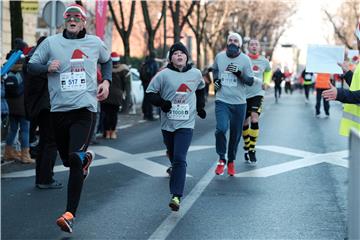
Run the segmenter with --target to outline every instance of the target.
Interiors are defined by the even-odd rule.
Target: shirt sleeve
[[[269,61],[266,61],[266,67],[263,75],[264,83],[266,84],[270,84],[272,75],[271,67]]]
[[[160,71],[159,73],[158,73],[153,77],[148,86],[146,90],[146,93],[151,93],[151,92],[155,93],[159,93],[161,89],[161,79],[162,79],[161,75],[162,75]]]
[[[252,64],[250,58],[246,56],[246,59],[245,64],[243,69],[244,73],[247,77],[254,77],[254,74],[252,68]]]
[[[49,43],[48,39],[45,39],[36,49],[32,57],[30,58],[29,62],[30,64],[33,63],[45,65],[48,63],[50,56],[50,50]]]
[[[199,71],[199,78],[200,82],[199,80],[199,84],[197,88],[197,89],[201,89],[205,88],[205,82],[200,70]]]
[[[99,58],[99,63],[106,63],[110,58],[110,53],[107,47],[103,41],[99,38],[100,43]]]
[[[212,66],[213,77],[213,81],[214,80],[219,78],[219,70],[217,61],[218,57],[216,55],[214,62]]]

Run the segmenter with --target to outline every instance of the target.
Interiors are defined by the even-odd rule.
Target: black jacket
[[[114,66],[113,65],[112,76],[112,83],[109,88],[109,93],[108,98],[103,101],[100,103],[105,103],[113,105],[119,106],[122,104],[123,94],[125,90],[125,86],[124,86],[126,82],[131,82],[131,75],[130,70],[127,65],[123,64],[119,64]]]
[[[46,110],[50,111],[50,99],[48,89],[48,79],[46,73],[38,75],[31,74],[27,69],[28,63],[35,49],[30,52],[28,57],[26,59],[23,67],[24,81],[24,90],[25,114],[27,119],[32,120],[36,119],[39,114],[42,110]]]
[[[360,104],[360,90],[354,91],[350,91],[352,90],[338,88],[337,91],[338,91],[336,100],[337,100],[343,103]]]

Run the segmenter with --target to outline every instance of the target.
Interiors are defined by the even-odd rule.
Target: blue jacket
[[[5,98],[5,88],[3,83],[1,83],[1,115],[4,115],[9,114],[9,107],[7,102]]]

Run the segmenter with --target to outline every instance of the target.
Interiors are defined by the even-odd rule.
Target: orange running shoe
[[[57,219],[56,223],[61,229],[63,231],[70,233],[72,233],[73,229],[72,231],[74,220],[75,219],[72,213],[68,212],[65,212],[62,216]]]

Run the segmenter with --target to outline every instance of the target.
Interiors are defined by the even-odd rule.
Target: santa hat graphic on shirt
[[[181,84],[177,90],[176,92],[178,93],[182,93],[185,94],[191,92],[192,92],[190,88],[185,84]]]
[[[84,56],[87,58],[89,57],[79,49],[75,49],[73,52],[71,59],[73,61],[82,60]]]

